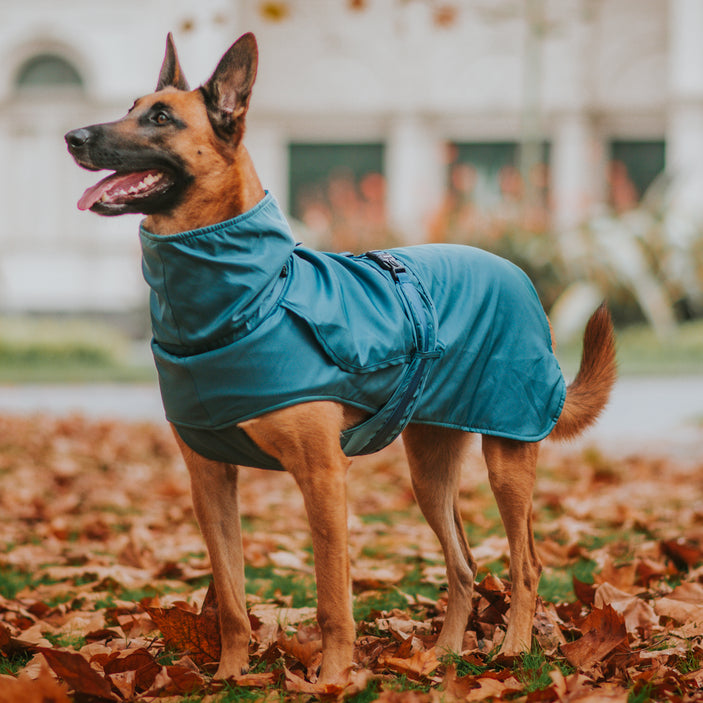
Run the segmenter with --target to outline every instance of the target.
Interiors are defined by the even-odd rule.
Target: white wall
[[[285,204],[287,193],[287,146],[290,141],[381,141],[385,143],[389,217],[410,241],[422,238],[424,219],[440,198],[444,184],[441,149],[446,140],[520,139],[526,106],[539,107],[533,126],[552,142],[557,224],[567,227],[577,222],[603,199],[603,153],[609,137],[664,138],[676,145],[677,163],[685,160],[686,145],[697,138],[703,145],[703,111],[687,117],[684,102],[692,79],[697,101],[702,70],[696,50],[677,48],[681,36],[701,36],[700,0],[544,0],[546,34],[535,57],[538,74],[527,74],[526,58],[530,37],[524,0],[457,0],[455,21],[439,27],[433,19],[434,3],[423,0],[409,2],[371,1],[363,12],[351,11],[343,0],[288,0],[289,16],[278,23],[262,18],[258,0],[125,0],[111,4],[85,0],[3,2],[0,26],[0,201],[0,309],[127,309],[143,305],[146,297],[139,270],[137,217],[107,219],[76,211],[75,201],[96,176],[76,169],[61,140],[68,129],[121,116],[136,96],[152,91],[162,58],[166,31],[173,30],[185,72],[193,87],[207,78],[224,50],[242,32],[253,29],[260,43],[260,70],[250,113],[248,143],[263,180]],[[53,50],[72,62],[85,79],[85,95],[17,97],[12,86],[17,69],[31,54]]]

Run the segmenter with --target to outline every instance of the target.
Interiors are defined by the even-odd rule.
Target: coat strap
[[[373,453],[384,447],[397,437],[409,422],[419,399],[431,365],[431,361],[441,353],[437,349],[434,326],[427,304],[423,298],[412,276],[398,259],[387,251],[369,251],[364,255],[384,270],[389,271],[407,305],[410,316],[414,323],[416,350],[399,384],[385,405],[371,417],[359,425],[342,433],[342,448],[348,456]]]

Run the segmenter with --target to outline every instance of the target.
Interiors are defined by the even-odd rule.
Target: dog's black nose
[[[84,146],[90,140],[91,132],[86,128],[81,128],[68,132],[65,136],[65,140],[70,150],[71,149],[78,149]]]

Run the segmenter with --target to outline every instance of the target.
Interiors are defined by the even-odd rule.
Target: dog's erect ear
[[[189,86],[181,68],[178,58],[172,34],[169,32],[167,36],[166,51],[162,65],[156,89],[158,91],[168,87],[174,87],[180,90],[186,91],[190,90]]]
[[[258,52],[256,40],[252,33],[247,33],[238,39],[223,56],[211,77],[202,87],[210,120],[217,134],[224,138],[240,138],[243,130],[243,118],[248,108],[252,87],[256,76],[258,61]]]

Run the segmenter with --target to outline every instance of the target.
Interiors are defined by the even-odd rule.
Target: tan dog
[[[117,172],[87,191],[78,206],[107,216],[139,211],[146,214],[144,228],[155,235],[170,235],[223,222],[252,209],[266,196],[241,137],[257,65],[257,47],[253,35],[247,33],[226,52],[208,83],[191,92],[184,78],[170,35],[156,93],[138,99],[125,117],[115,122],[78,129],[65,135],[70,151],[79,165],[89,169],[111,169]],[[355,634],[351,603],[345,480],[350,461],[340,447],[340,433],[364,420],[367,414],[354,406],[328,401],[298,403],[246,420],[239,425],[254,444],[291,473],[302,491],[312,533],[318,594],[318,619],[324,641],[320,681],[343,682],[351,666]],[[410,422],[403,434],[415,495],[428,522],[440,540],[446,560],[449,599],[446,618],[436,646],[458,652],[470,612],[476,565],[469,549],[458,508],[459,476],[469,435],[461,430]],[[236,677],[247,669],[250,628],[246,610],[236,465],[203,458],[176,435],[190,473],[195,512],[209,551],[219,603],[222,649],[217,678]],[[503,653],[515,654],[530,648],[533,616],[541,567],[534,546],[531,515],[538,442],[522,442],[485,434],[481,443],[490,478],[509,541],[512,597]],[[567,393],[563,409],[551,436],[557,439],[571,439],[592,423],[606,404],[616,376],[612,323],[604,306],[590,320],[585,333],[582,365]]]

